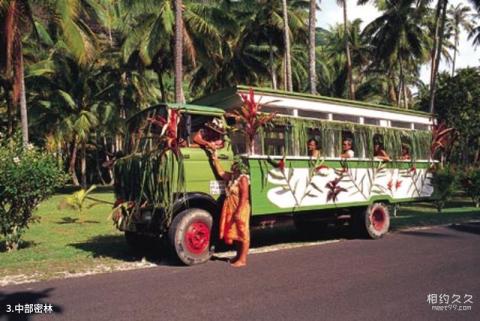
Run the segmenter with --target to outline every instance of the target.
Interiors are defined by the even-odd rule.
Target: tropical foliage
[[[475,119],[476,94],[462,105],[474,107],[461,115],[456,108],[449,109],[446,96],[462,92],[445,85],[445,76],[437,77],[436,68],[432,68],[431,87],[419,81],[421,68],[428,66],[437,67],[441,61],[451,61],[453,73],[461,77],[470,72],[458,71],[459,35],[462,30],[470,34],[470,41],[478,46],[480,34],[479,4],[477,0],[466,1],[462,6],[448,7],[448,0],[431,1],[423,0],[375,1],[359,0],[358,4],[373,3],[381,14],[367,25],[360,20],[349,20],[351,5],[348,1],[337,1],[343,22],[324,29],[315,27],[315,12],[321,18],[323,2],[310,0],[223,0],[219,1],[201,0],[104,0],[70,1],[0,0],[0,130],[10,136],[20,127],[25,145],[29,142],[46,148],[69,173],[73,184],[86,186],[93,183],[113,183],[113,168],[101,166],[110,162],[120,153],[129,134],[126,120],[141,110],[160,101],[187,101],[236,84],[242,84],[303,92],[307,91],[333,97],[348,98],[409,108],[431,109],[432,92],[437,98],[434,111],[452,127],[467,127],[471,122],[464,119],[453,122],[446,118],[467,114],[469,119]],[[467,134],[468,144],[475,144],[473,124]],[[479,159],[470,154],[464,161],[472,162]],[[457,132],[462,136],[465,131],[461,129]]]
[[[23,234],[33,219],[33,212],[40,203],[52,195],[58,187],[62,186],[66,180],[66,177],[54,158],[49,154],[36,148],[31,145],[23,146],[21,139],[21,135],[16,134],[13,139],[4,139],[0,145],[0,234],[5,238],[7,250],[14,250],[18,248]]]

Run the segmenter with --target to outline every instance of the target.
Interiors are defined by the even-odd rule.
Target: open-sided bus
[[[434,191],[430,183],[432,162],[430,155],[432,117],[427,113],[359,102],[256,88],[254,97],[263,104],[262,112],[275,112],[274,125],[262,128],[257,136],[254,155],[246,155],[246,138],[238,131],[231,131],[227,145],[217,152],[224,168],[229,168],[234,155],[242,155],[248,163],[250,172],[251,225],[270,225],[285,218],[292,218],[298,227],[320,228],[331,220],[348,219],[360,233],[375,239],[388,232],[390,220],[388,206],[394,204],[429,199]],[[231,119],[226,119],[225,113],[242,105],[240,94],[247,92],[250,88],[239,86],[200,99],[189,105],[158,105],[141,112],[129,121],[129,135],[126,139],[126,155],[115,163],[115,191],[118,203],[128,203],[114,217],[119,229],[123,231],[129,244],[138,245],[144,235],[168,237],[174,251],[182,262],[189,265],[206,262],[213,252],[222,200],[222,184],[215,175],[206,152],[193,144],[192,135],[215,116],[235,128]],[[158,153],[157,133],[148,120],[157,117],[167,119],[169,110],[175,110],[179,116],[178,135],[182,142],[179,153],[181,161],[172,153]],[[307,140],[314,138],[318,143],[321,155],[317,158],[307,157]],[[390,157],[389,162],[374,158],[374,141],[380,142]],[[350,139],[355,157],[346,159],[338,157],[342,152],[342,141]],[[409,150],[410,159],[402,160],[402,146]]]

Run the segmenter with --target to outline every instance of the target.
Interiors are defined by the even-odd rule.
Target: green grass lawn
[[[98,265],[113,266],[126,262],[138,261],[142,259],[128,248],[123,238],[123,234],[117,231],[108,218],[112,207],[106,204],[101,204],[90,209],[85,217],[79,217],[76,212],[64,209],[60,211],[57,207],[65,195],[56,195],[47,201],[43,202],[35,214],[41,218],[40,222],[32,224],[25,234],[23,247],[15,252],[5,252],[4,242],[0,240],[0,278],[10,275],[37,275],[38,280],[62,276],[63,272],[80,273]],[[461,222],[480,218],[480,209],[474,208],[469,200],[460,199],[449,203],[443,214],[438,214],[433,206],[427,203],[412,204],[402,207],[397,217],[392,218],[392,231],[414,226],[436,225]],[[113,198],[111,191],[92,193],[93,197],[111,202]]]
[[[78,272],[95,263],[111,264],[121,260],[131,259],[123,240],[123,235],[115,229],[108,217],[111,211],[111,206],[103,203],[88,210],[88,214],[80,218],[76,212],[68,209],[59,210],[57,207],[65,195],[57,195],[42,203],[35,214],[40,217],[40,222],[32,224],[25,234],[23,248],[15,252],[0,251],[0,276],[15,274],[33,274],[38,271],[52,276],[59,272],[66,271],[74,273]],[[94,193],[92,197],[112,202],[113,197],[112,193]],[[1,247],[4,251],[4,241]]]

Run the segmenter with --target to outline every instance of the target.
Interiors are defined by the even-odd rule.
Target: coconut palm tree
[[[352,63],[350,48],[350,41],[348,37],[348,33],[345,33],[345,40],[344,38],[346,56],[347,60],[347,67],[349,90],[349,98],[351,99],[355,99],[355,90],[353,78]],[[343,18],[344,30],[348,30],[348,19],[347,0],[337,0],[337,4],[343,8]]]
[[[252,0],[245,0],[240,2],[223,2],[221,8],[227,15],[222,20],[228,19],[229,23],[222,27],[222,40],[221,51],[206,60],[201,60],[198,67],[194,70],[190,87],[195,90],[204,89],[206,93],[241,83],[248,83],[254,85],[277,87],[277,83],[286,82],[285,72],[277,72],[285,69],[284,53],[285,55],[283,8],[281,1]],[[302,50],[306,52],[307,33],[306,35],[309,0],[290,0],[288,4],[288,18],[290,34],[295,34],[295,41],[291,47],[292,53],[296,44],[303,44]],[[292,77],[293,87],[297,90],[305,90],[308,78],[304,77],[300,83],[294,78],[301,75],[303,71],[296,72],[297,62],[302,61],[303,65],[300,69],[306,70],[307,61],[292,54]]]
[[[7,96],[8,114],[8,132],[12,134],[14,126],[15,111],[20,105],[21,125],[24,143],[28,143],[28,123],[25,88],[23,47],[22,38],[27,35],[34,34],[38,35],[37,24],[34,19],[31,1],[25,0],[1,0],[0,5],[1,36],[0,45],[0,68],[2,75],[4,90]],[[90,19],[94,19],[95,7],[82,4],[78,1],[59,0],[54,2],[42,2],[38,4],[40,8],[55,19],[53,27],[62,35],[63,43],[81,64],[86,62],[93,48],[90,40],[94,37],[93,33],[85,22],[80,17],[87,12]]]
[[[175,63],[175,101],[178,103],[184,103],[183,89],[182,88],[183,74],[182,69],[183,71],[183,22],[182,14],[183,0],[175,0],[175,51],[174,55]]]
[[[282,0],[283,15],[284,29],[284,33],[285,55],[285,66],[286,84],[285,88],[288,92],[293,90],[292,74],[291,59],[291,53],[290,49],[291,45],[290,40],[290,32],[288,20],[288,11],[287,0]]]
[[[172,66],[175,66],[174,58],[175,46],[175,14],[174,7],[176,3],[172,0],[160,0],[156,1],[144,0],[122,0],[124,19],[122,33],[126,35],[122,45],[122,53],[126,62],[135,60],[142,65],[152,69],[157,73],[163,101],[169,100],[164,81],[165,76],[172,71]],[[183,26],[182,31],[183,54],[186,58],[182,60],[185,65],[189,64],[192,69],[196,69],[198,59],[202,58],[206,61],[219,52],[222,40],[220,31],[212,21],[220,20],[225,14],[217,3],[199,3],[195,1],[185,1],[182,7]]]
[[[308,50],[309,54],[308,58],[309,65],[308,69],[309,87],[310,93],[314,94],[318,93],[316,91],[317,82],[316,71],[315,61],[316,62],[315,52],[316,48],[316,18],[317,0],[310,0],[309,17],[309,35]]]
[[[28,144],[28,124],[25,93],[24,70],[24,62],[22,46],[22,36],[30,32],[34,27],[32,13],[29,2],[25,0],[0,1],[0,19],[1,23],[0,50],[0,70],[2,74],[2,85],[6,97],[8,116],[8,135],[12,135],[14,130],[16,110],[20,107],[22,136],[24,144]]]
[[[471,32],[469,33],[468,38],[469,40],[473,38],[473,45],[475,46],[479,46],[480,44],[480,13],[473,15],[474,18],[473,19],[479,24],[473,28]]]
[[[406,67],[414,65],[417,66],[427,58],[428,54],[425,46],[427,38],[426,31],[421,22],[425,8],[416,6],[416,0],[402,0],[398,1],[387,1],[387,10],[379,17],[370,23],[364,30],[365,36],[370,39],[370,42],[374,49],[374,54],[377,62],[382,64],[388,68],[391,72],[398,70],[399,81],[397,95],[398,93],[398,103],[400,103],[402,95],[405,109],[408,105],[407,100],[407,80]]]
[[[470,33],[472,32],[474,26],[470,18],[470,7],[461,4],[457,4],[456,6],[451,5],[447,12],[449,19],[447,22],[447,28],[452,30],[454,38],[454,52],[452,66],[452,76],[454,76],[455,72],[456,58],[458,49],[460,32],[462,28],[467,32]]]

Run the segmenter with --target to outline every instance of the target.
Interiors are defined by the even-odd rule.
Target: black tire
[[[212,231],[213,219],[210,213],[202,209],[192,208],[180,212],[173,220],[168,232],[168,236],[171,247],[174,253],[183,264],[190,265],[194,265],[207,262],[211,257],[213,253],[212,240]]]
[[[387,234],[390,226],[390,215],[388,207],[382,203],[373,203],[367,207],[360,209],[354,213],[353,221],[355,229],[359,236],[366,237],[373,239],[378,239]]]

